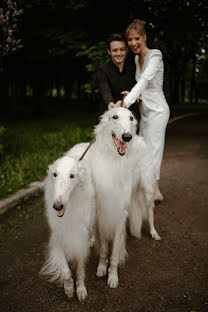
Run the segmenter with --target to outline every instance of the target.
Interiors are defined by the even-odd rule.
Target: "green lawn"
[[[90,141],[92,138],[92,133],[95,122],[95,116],[87,114],[81,114],[72,115],[68,114],[64,116],[54,116],[45,120],[28,120],[9,124],[9,123],[3,125],[6,129],[3,138],[3,143],[4,151],[0,159],[1,164],[0,169],[0,198],[5,198],[10,194],[36,180],[42,180],[45,176],[48,165],[61,156],[76,143]]]

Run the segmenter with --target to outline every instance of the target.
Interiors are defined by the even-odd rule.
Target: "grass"
[[[10,124],[8,123],[3,125],[6,129],[3,142],[4,152],[0,159],[1,163],[0,172],[0,199],[7,197],[10,194],[36,180],[42,180],[45,176],[48,165],[61,156],[76,143],[90,141],[92,138],[92,132],[95,121],[95,116],[89,115],[68,115],[48,118],[47,120],[30,120]]]

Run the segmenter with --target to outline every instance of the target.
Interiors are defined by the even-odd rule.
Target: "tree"
[[[0,7],[0,36],[1,40],[0,47],[0,66],[4,67],[3,66],[4,57],[14,54],[15,52],[23,47],[21,40],[19,37],[18,26],[22,13],[23,15],[23,10],[18,10],[17,7],[17,3],[12,1],[13,0],[7,0],[7,1],[4,6],[5,7]]]
[[[10,78],[11,76],[11,106],[10,110],[14,118],[16,111],[16,72],[13,68],[16,66],[16,62],[13,62],[12,56],[16,54],[17,51],[23,47],[21,38],[19,38],[19,32],[18,25],[20,21],[21,17],[23,13],[23,10],[18,10],[17,3],[11,0],[7,0],[7,2],[3,2],[4,6],[0,8],[0,36],[1,40],[0,49],[0,71],[4,71],[7,66],[7,70],[11,73]],[[12,70],[9,69],[13,66]]]

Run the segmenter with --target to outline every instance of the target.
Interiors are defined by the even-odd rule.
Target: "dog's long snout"
[[[132,137],[131,133],[127,132],[122,135],[122,140],[125,142],[129,142],[132,138]]]
[[[53,204],[53,208],[57,211],[59,211],[63,209],[63,204],[59,201],[58,201]]]

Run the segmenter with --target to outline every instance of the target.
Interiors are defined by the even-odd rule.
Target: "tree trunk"
[[[183,70],[181,74],[181,82],[180,95],[180,99],[181,105],[184,105],[185,101],[185,68],[183,68]]]
[[[195,93],[196,87],[196,57],[195,52],[193,52],[192,59],[192,74],[190,84],[190,93],[189,91],[190,103],[193,104],[194,102]]]

